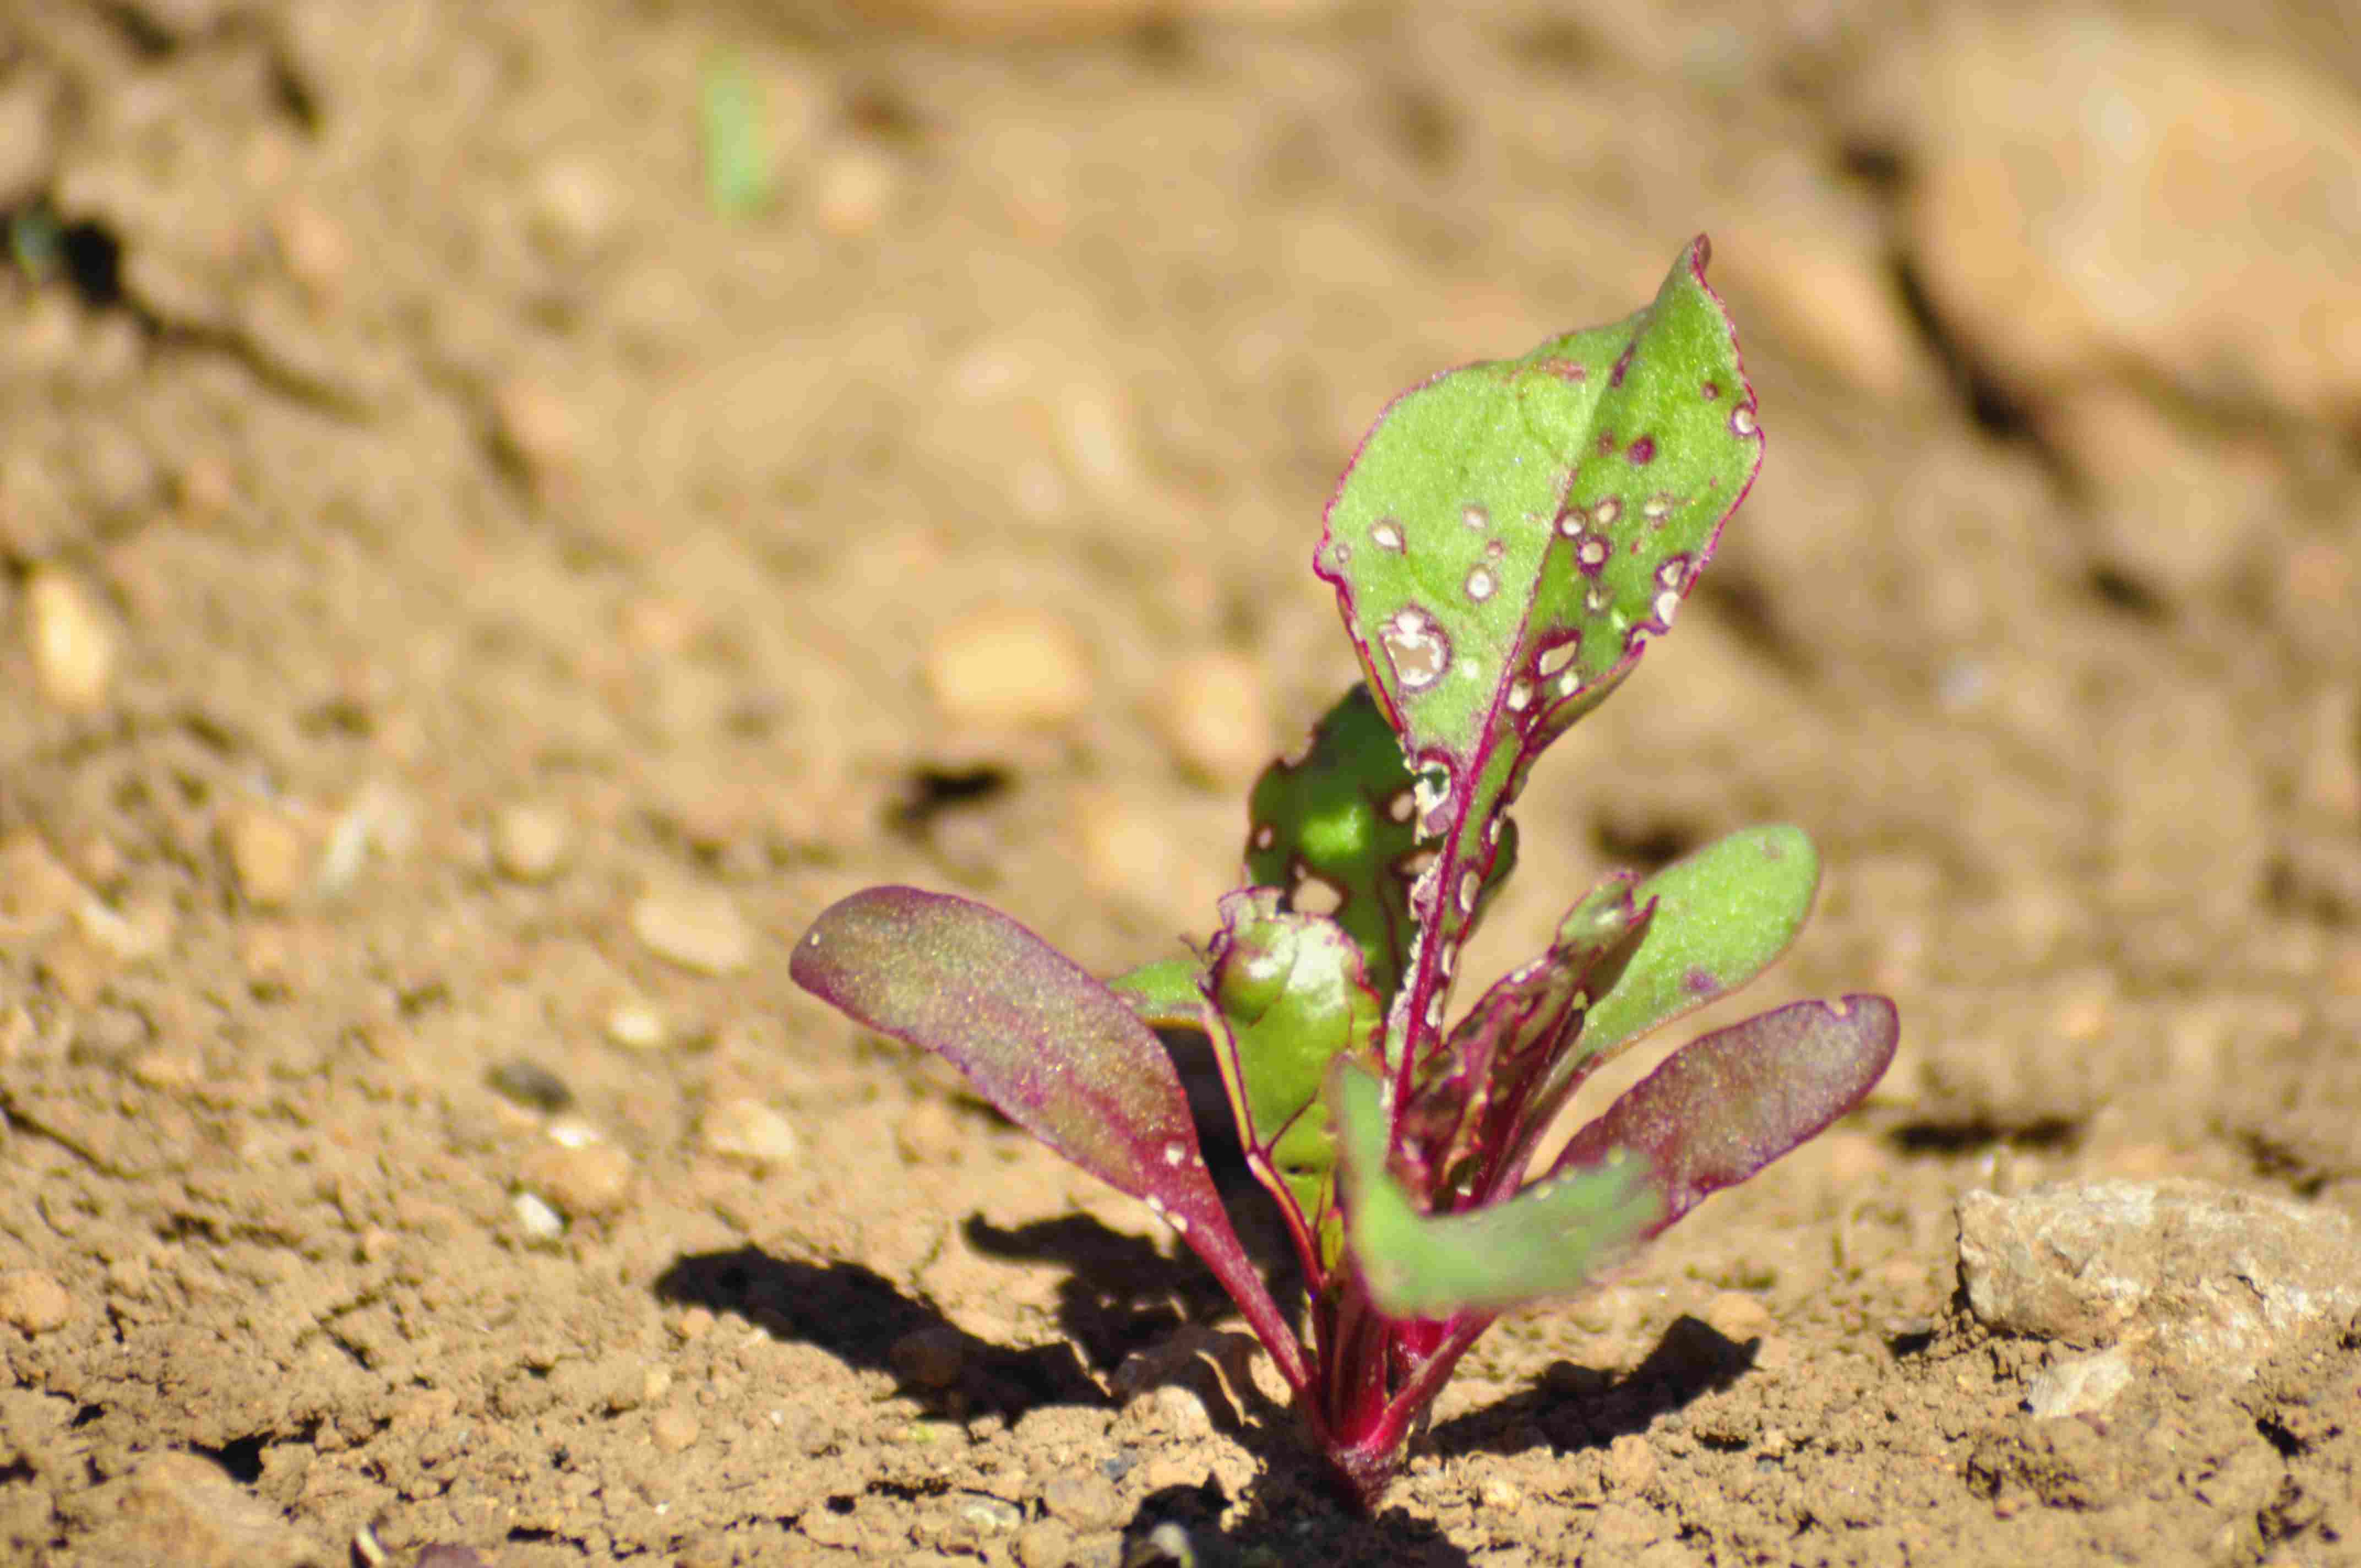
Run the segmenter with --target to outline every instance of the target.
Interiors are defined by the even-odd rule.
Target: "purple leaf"
[[[930,1049],[958,1067],[994,1105],[1074,1164],[1149,1205],[1191,1245],[1237,1301],[1294,1385],[1305,1376],[1296,1342],[1242,1248],[1206,1169],[1180,1080],[1162,1044],[1119,996],[1020,925],[986,906],[950,895],[890,886],[864,889],[826,910],[795,948],[790,973],[803,987],[877,1032]]]
[[[1602,1166],[1620,1151],[1644,1156],[1665,1207],[1648,1234],[1662,1231],[1713,1192],[1740,1182],[1820,1132],[1860,1102],[1889,1066],[1898,1040],[1898,1015],[1892,1002],[1878,995],[1850,995],[1833,1003],[1806,1000],[1708,1035],[1684,1047],[1580,1132],[1552,1165],[1552,1178]]]

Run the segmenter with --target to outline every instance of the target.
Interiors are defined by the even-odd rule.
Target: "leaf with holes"
[[[1393,996],[1406,961],[1414,927],[1410,910],[1411,885],[1435,857],[1433,849],[1421,849],[1413,814],[1416,791],[1399,740],[1365,685],[1356,685],[1321,719],[1301,749],[1272,762],[1257,781],[1249,803],[1250,828],[1245,862],[1249,883],[1279,890],[1281,909],[1330,916],[1352,938],[1367,959],[1368,986],[1382,1000]],[[1513,870],[1517,835],[1511,822],[1506,828],[1476,914]]]
[[[794,978],[865,1025],[943,1055],[1009,1116],[1083,1168],[1150,1203],[1216,1273],[1279,1365],[1307,1430],[1352,1500],[1373,1509],[1455,1367],[1502,1310],[1583,1288],[1713,1191],[1745,1179],[1858,1103],[1891,1061],[1898,1029],[1892,1003],[1861,995],[1784,1008],[1688,1043],[1578,1133],[1539,1180],[1529,1180],[1545,1136],[1593,1069],[1656,1027],[1747,982],[1787,947],[1810,910],[1819,862],[1801,831],[1782,826],[1741,830],[1648,876],[1611,874],[1565,913],[1544,952],[1499,979],[1454,1024],[1445,1010],[1469,934],[1517,858],[1510,808],[1543,750],[1620,684],[1671,621],[1756,471],[1762,443],[1729,320],[1705,284],[1702,239],[1683,254],[1651,306],[1616,325],[1563,334],[1520,359],[1466,367],[1404,393],[1377,422],[1331,501],[1314,566],[1334,589],[1367,677],[1255,785],[1242,888],[1224,898],[1209,943],[1100,984],[1010,919],[960,898],[874,888],[825,912],[794,952]],[[1203,1163],[1182,1083],[1155,1029],[1192,1053],[1205,1036],[1249,1168],[1278,1205],[1301,1261],[1302,1297],[1283,1310],[1250,1267]]]
[[[1314,570],[1334,587],[1368,679],[1422,782],[1416,818],[1422,837],[1441,840],[1438,862],[1412,895],[1422,939],[1389,1028],[1404,1043],[1397,1075],[1405,1080],[1440,1035],[1444,955],[1461,942],[1500,835],[1499,817],[1541,751],[1616,686],[1675,614],[1757,470],[1763,444],[1728,315],[1703,279],[1708,247],[1700,237],[1675,264],[1653,303],[1622,323],[1556,337],[1521,359],[1477,364],[1439,377],[1397,399],[1371,431],[1331,502]]]

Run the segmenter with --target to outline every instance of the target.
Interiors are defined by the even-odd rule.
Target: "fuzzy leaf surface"
[[[1542,750],[1609,692],[1671,620],[1757,470],[1763,444],[1728,316],[1703,280],[1708,248],[1700,237],[1676,261],[1653,303],[1620,323],[1559,336],[1520,359],[1477,364],[1439,377],[1397,399],[1374,426],[1332,500],[1313,565],[1334,586],[1367,677],[1422,783],[1415,814],[1422,838],[1441,839],[1439,862],[1412,894],[1422,937],[1392,1022],[1405,1080],[1441,1030],[1442,955],[1463,940],[1498,845],[1499,817]]]
[[[1282,910],[1326,914],[1349,934],[1367,958],[1370,989],[1382,999],[1394,995],[1413,934],[1410,889],[1434,854],[1419,847],[1413,780],[1398,739],[1365,684],[1356,684],[1319,720],[1302,750],[1274,761],[1258,778],[1250,797],[1246,870],[1249,883],[1280,890]],[[1508,824],[1485,891],[1488,897],[1513,869],[1516,852],[1514,824]]]
[[[1425,1215],[1386,1167],[1387,1129],[1380,1084],[1365,1071],[1340,1062],[1329,1087],[1342,1134],[1348,1233],[1354,1263],[1373,1301],[1396,1318],[1444,1319],[1464,1311],[1492,1312],[1548,1297],[1576,1293],[1657,1225],[1664,1201],[1642,1155],[1621,1153],[1561,1179],[1536,1184],[1504,1202],[1449,1215]]]
[[[870,1028],[934,1052],[957,1066],[995,1107],[1074,1164],[1161,1212],[1221,1279],[1298,1387],[1305,1376],[1297,1344],[1235,1234],[1206,1169],[1180,1076],[1159,1040],[1118,995],[1016,922],[983,905],[954,896],[889,885],[858,892],[825,911],[795,947],[790,973],[800,985]]]
[[[1698,1038],[1681,1048],[1576,1135],[1552,1166],[1551,1180],[1638,1156],[1651,1172],[1662,1209],[1647,1234],[1664,1229],[1717,1190],[1734,1185],[1815,1135],[1859,1103],[1889,1066],[1898,1041],[1898,1014],[1890,999],[1852,994],[1834,1003],[1799,1002]]]

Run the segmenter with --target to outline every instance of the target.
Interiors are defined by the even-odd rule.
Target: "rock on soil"
[[[2361,1312],[2361,1240],[2345,1216],[2285,1200],[2240,1192],[2199,1180],[2051,1185],[2012,1199],[1976,1190],[1959,1203],[1960,1274],[1972,1314],[1993,1330],[2093,1348],[2121,1345],[2156,1365],[2242,1380],[2303,1331]]]

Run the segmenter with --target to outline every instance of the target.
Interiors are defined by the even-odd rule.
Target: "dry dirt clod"
[[[62,1327],[71,1317],[71,1300],[68,1292],[52,1276],[38,1270],[18,1270],[0,1277],[0,1318],[28,1335],[37,1336]]]
[[[2144,1360],[2201,1376],[2242,1381],[2289,1340],[2322,1321],[2343,1322],[2361,1309],[2361,1235],[2342,1213],[2185,1178],[2154,1181],[2050,1185],[2011,1199],[1974,1190],[1959,1201],[1960,1277],[1973,1315],[1993,1329],[2087,1347],[2124,1346]]]
[[[106,707],[119,650],[116,634],[90,592],[73,576],[57,568],[44,568],[34,575],[25,589],[24,611],[38,689],[46,702],[62,713],[87,715]]]
[[[575,1147],[553,1141],[538,1146],[527,1156],[520,1174],[527,1188],[541,1194],[566,1214],[577,1218],[609,1216],[624,1209],[631,1194],[633,1172],[631,1161],[623,1151],[605,1143],[587,1143]]]
[[[700,1434],[700,1425],[695,1415],[676,1407],[668,1407],[656,1412],[650,1421],[650,1440],[658,1451],[669,1454],[682,1453],[696,1443]]]
[[[799,1143],[794,1128],[785,1116],[757,1099],[735,1098],[718,1102],[706,1113],[701,1131],[703,1144],[708,1151],[763,1168],[789,1164],[798,1152]]]
[[[928,686],[939,710],[954,723],[989,728],[1060,725],[1075,720],[1088,710],[1093,691],[1088,655],[1079,637],[1064,622],[1039,609],[994,608],[968,615],[939,630],[928,647],[925,669]]]
[[[724,976],[742,972],[753,961],[753,932],[727,892],[712,887],[669,886],[647,894],[633,905],[630,920],[635,935],[653,953],[683,968],[707,976]]]
[[[285,908],[300,895],[307,875],[310,855],[307,836],[301,826],[285,812],[250,803],[235,807],[224,820],[222,836],[240,893],[254,908],[271,910]]]
[[[571,827],[563,814],[547,806],[528,803],[513,803],[501,808],[493,822],[491,843],[495,864],[502,874],[521,883],[537,883],[548,881],[561,869],[571,847]]]
[[[1234,785],[1250,781],[1273,755],[1272,721],[1258,670],[1251,660],[1236,652],[1213,651],[1185,658],[1172,666],[1160,684],[1151,716],[1160,737],[1176,760],[1186,769],[1218,785]]]

